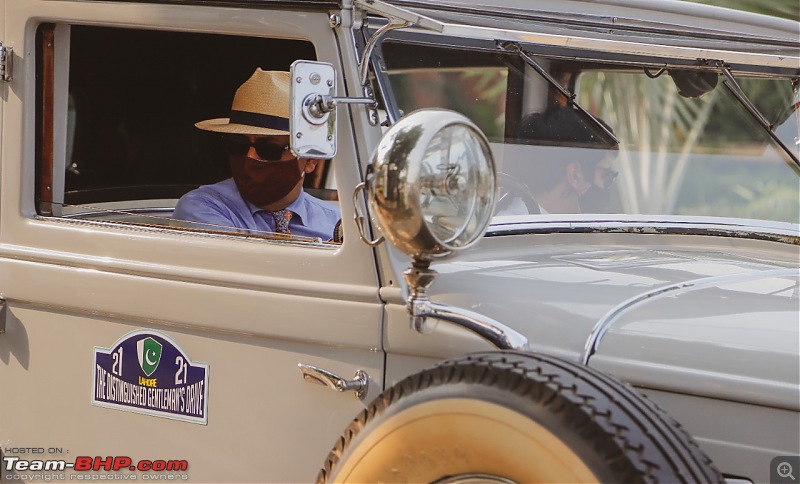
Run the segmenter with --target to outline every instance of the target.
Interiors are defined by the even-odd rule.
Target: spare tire
[[[317,482],[471,482],[475,480],[505,482],[721,482],[723,477],[693,440],[672,418],[628,385],[591,368],[557,358],[520,352],[509,351],[480,353],[454,359],[404,379],[378,396],[349,426],[328,455]]]

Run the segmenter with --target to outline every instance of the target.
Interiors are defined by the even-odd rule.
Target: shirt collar
[[[298,217],[299,217],[301,222],[304,222],[307,216],[306,204],[305,203],[306,194],[301,186],[301,191],[297,199],[284,208],[292,212]],[[267,211],[253,204],[246,200],[244,201],[252,216],[259,212],[267,212]]]

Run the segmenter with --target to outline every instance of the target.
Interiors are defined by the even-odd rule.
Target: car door
[[[345,243],[295,241],[176,227],[168,213],[178,196],[142,194],[143,184],[180,186],[181,176],[199,185],[202,150],[194,139],[193,119],[230,104],[233,88],[257,65],[286,69],[296,41],[308,46],[317,59],[342,67],[326,11],[214,7],[160,4],[15,1],[6,3],[4,37],[25,55],[13,82],[4,86],[2,165],[0,216],[0,293],[7,302],[5,334],[0,334],[0,383],[3,389],[0,434],[5,458],[30,459],[25,449],[42,449],[37,458],[66,461],[83,470],[90,461],[95,473],[132,472],[129,468],[206,481],[311,481],[338,434],[364,406],[353,392],[337,392],[302,374],[297,365],[308,364],[351,380],[359,369],[369,375],[368,400],[382,388],[383,362],[380,334],[382,306],[377,295],[376,270],[370,248],[358,242],[351,207],[341,204]],[[359,178],[352,132],[343,111],[339,119],[339,155],[328,165],[327,177],[343,190],[355,186]],[[26,474],[25,466],[12,466],[9,473]],[[185,462],[173,469],[153,462]],[[162,156],[174,143],[182,148]],[[274,58],[288,59],[278,67]]]
[[[3,143],[2,135],[3,113],[4,106],[8,97],[9,88],[8,86],[8,82],[0,80],[0,157],[2,157]],[[0,11],[3,19],[0,23],[0,44],[0,48],[8,48],[7,42],[5,39],[5,0],[0,0]],[[4,60],[7,64],[9,56],[6,49],[6,53],[2,54],[5,58]],[[5,75],[7,67],[2,67]]]

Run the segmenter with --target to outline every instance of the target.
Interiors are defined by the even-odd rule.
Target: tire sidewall
[[[340,460],[347,465],[337,468],[335,482],[347,482],[387,480],[397,482],[429,482],[453,475],[470,474],[492,475],[518,482],[544,481],[553,482],[611,482],[617,480],[597,450],[568,422],[555,391],[543,387],[538,399],[529,394],[517,394],[501,386],[460,382],[434,385],[404,396],[375,416],[350,444]],[[386,436],[396,432],[399,425],[417,425],[417,431],[406,446],[403,439],[394,439]],[[426,435],[428,425],[439,425],[436,419],[457,421],[474,429],[446,427]],[[480,425],[479,413],[492,420],[489,428]],[[429,418],[427,425],[419,420]],[[606,445],[614,445],[609,438]]]

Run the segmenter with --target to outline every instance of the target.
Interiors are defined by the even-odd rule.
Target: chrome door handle
[[[300,363],[298,366],[303,375],[303,379],[308,382],[326,386],[339,392],[344,392],[353,391],[359,400],[363,400],[368,391],[369,383],[369,375],[363,370],[357,370],[352,380],[346,380],[332,373],[317,367]]]

